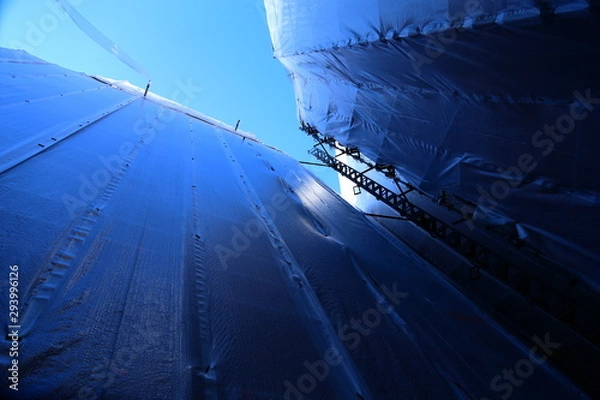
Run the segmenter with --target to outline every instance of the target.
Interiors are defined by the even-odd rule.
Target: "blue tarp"
[[[288,156],[201,115],[153,95],[144,98],[141,89],[72,72],[17,51],[0,49],[0,250],[2,331],[0,398],[31,399],[83,398],[140,399],[190,398],[201,399],[299,399],[498,398],[585,398],[581,391],[553,369],[549,361],[561,338],[540,330],[529,349],[511,336],[411,251],[341,199]],[[9,320],[9,287],[17,287],[18,313]],[[8,273],[17,270],[16,286]]]
[[[478,0],[459,1],[335,0],[311,0],[307,1],[265,0],[275,54],[292,74],[300,120],[349,147],[358,147],[362,153],[380,164],[393,164],[405,180],[435,199],[444,192],[468,202],[462,213],[481,226],[504,225],[515,228],[513,233],[551,259],[565,266],[596,290],[600,289],[600,173],[600,135],[600,27],[597,2],[577,0],[545,1],[514,0],[506,1]]]

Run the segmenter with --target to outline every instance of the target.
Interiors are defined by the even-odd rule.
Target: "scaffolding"
[[[379,201],[388,206],[399,214],[398,219],[405,220],[423,230],[431,237],[447,246],[464,258],[469,266],[468,281],[479,280],[483,274],[498,281],[533,304],[577,333],[588,346],[589,354],[600,355],[598,348],[600,344],[600,300],[597,294],[590,290],[565,270],[554,265],[541,254],[512,238],[498,238],[481,228],[467,229],[464,217],[450,224],[438,217],[439,213],[432,212],[445,201],[436,202],[429,198],[432,207],[425,207],[414,204],[407,194],[419,191],[398,177],[393,166],[373,163],[363,157],[357,148],[345,147],[333,138],[324,136],[317,129],[303,123],[301,129],[314,139],[317,144],[308,152],[325,165],[333,169]],[[373,170],[380,171],[397,186],[398,194],[365,174]],[[339,156],[344,154],[369,167],[364,171],[360,171],[339,160]],[[336,152],[336,156],[330,155],[325,146],[329,147]],[[515,322],[510,314],[505,315],[513,326]],[[445,207],[455,211],[459,210],[455,207]]]

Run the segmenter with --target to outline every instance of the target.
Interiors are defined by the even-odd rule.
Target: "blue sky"
[[[168,98],[177,90],[177,82],[188,82],[203,89],[185,105],[231,125],[241,120],[240,129],[254,133],[260,140],[281,150],[299,160],[315,161],[306,152],[314,143],[299,130],[291,81],[284,67],[274,59],[262,0],[199,0],[147,1],[143,3],[131,0],[70,0],[71,4],[97,28],[116,43],[148,71],[153,80],[151,91]],[[88,38],[55,4],[54,0],[0,0],[0,46],[23,48],[36,56],[77,71],[128,81],[143,88],[146,80]],[[334,172],[322,167],[308,167],[330,186],[338,190],[337,178]]]

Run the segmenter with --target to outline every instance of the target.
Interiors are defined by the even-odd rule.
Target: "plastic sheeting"
[[[0,49],[0,265],[3,272],[1,301],[3,338],[0,360],[4,373],[17,360],[18,392],[11,390],[5,376],[0,387],[0,397],[28,399],[77,398],[316,399],[493,398],[510,393],[511,398],[573,398],[584,395],[547,362],[561,339],[541,330],[529,348],[511,337],[402,244],[395,241],[286,155],[156,96],[143,97],[140,89],[108,83],[49,64],[21,52]],[[18,354],[10,353],[14,331],[7,330],[8,267],[18,264]],[[534,368],[517,387],[502,377],[504,368],[521,368]]]
[[[319,0],[309,1],[265,0],[275,54],[292,73],[300,119],[347,146],[356,146],[373,161],[394,165],[407,181],[435,198],[445,191],[475,205],[464,210],[465,214],[475,213],[475,221],[483,226],[512,225],[516,234],[550,258],[568,267],[598,290],[600,283],[600,248],[598,244],[600,220],[600,138],[597,133],[600,122],[600,29],[597,1],[427,1],[353,1]]]
[[[54,0],[70,17],[77,26],[89,37],[108,52],[117,58],[125,64],[149,80],[151,79],[145,69],[115,43],[107,37],[95,27],[84,17],[66,0]]]

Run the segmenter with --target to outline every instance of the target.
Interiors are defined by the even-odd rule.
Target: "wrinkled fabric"
[[[466,201],[479,226],[492,226],[499,218],[514,226],[514,232],[551,260],[566,266],[583,280],[600,290],[600,194],[600,137],[597,133],[600,121],[600,27],[597,2],[575,1],[400,1],[391,0],[353,1],[319,0],[309,1],[265,0],[275,54],[292,74],[300,120],[347,146],[359,148],[371,160],[384,164],[393,164],[404,179],[433,198],[439,198],[444,191]]]
[[[141,89],[90,77],[43,62],[22,52],[0,49],[0,267],[4,274],[10,266],[18,266],[19,320],[18,356],[10,356],[11,337],[3,316],[0,364],[4,372],[18,360],[19,392],[10,390],[5,377],[0,389],[1,399],[113,398],[118,399],[304,399],[493,398],[511,393],[512,398],[575,398],[584,394],[549,363],[542,363],[520,388],[512,386],[500,374],[531,356],[543,361],[544,353],[526,348],[438,274],[435,269],[339,197],[288,156],[236,131],[155,96],[144,97]],[[8,296],[1,295],[0,309],[8,310]],[[537,340],[547,340],[542,330]]]

